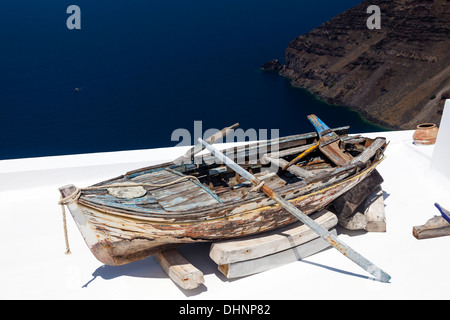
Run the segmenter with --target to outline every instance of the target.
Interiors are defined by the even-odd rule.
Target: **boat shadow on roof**
[[[103,265],[97,268],[92,274],[93,278],[86,282],[81,288],[86,288],[95,280],[100,277],[104,280],[113,280],[120,277],[124,276],[128,277],[151,278],[166,278],[167,276],[153,257],[149,257],[142,260],[135,261],[128,264],[117,266]]]
[[[103,265],[97,268],[92,274],[92,278],[82,285],[82,288],[88,288],[98,278],[105,280],[114,280],[120,277],[126,276],[124,277],[151,278],[163,278],[168,280],[170,279],[153,256],[147,258],[129,263],[124,265],[117,266]],[[178,248],[178,250],[184,254],[191,261],[197,265],[202,265],[202,271],[205,275],[214,274],[223,281],[230,281],[217,269],[217,265],[208,257],[210,243],[192,243]],[[207,287],[202,284],[198,288],[187,290],[177,286],[180,291],[187,297],[197,295],[207,291]]]
[[[93,279],[84,284],[85,288],[99,276],[105,279],[111,279],[121,275],[134,275],[141,272],[125,265],[182,245],[231,239],[259,234],[286,226],[304,218],[308,221],[306,216],[329,206],[334,200],[354,187],[368,176],[384,158],[384,151],[388,144],[385,138],[378,137],[374,139],[357,136],[348,136],[348,127],[329,129],[317,117],[313,117],[317,133],[308,133],[266,141],[263,148],[258,144],[247,144],[237,153],[234,147],[219,153],[235,165],[220,159],[219,163],[215,162],[217,150],[210,150],[210,144],[202,141],[211,153],[202,155],[200,160],[193,157],[186,159],[187,163],[175,161],[138,169],[86,188],[77,188],[71,184],[60,188],[61,197],[60,204],[67,205],[93,255],[104,264],[117,267],[100,267],[93,274]],[[241,156],[246,161],[240,166],[235,163]],[[252,154],[263,154],[253,163]],[[298,213],[286,212],[286,206]],[[275,202],[283,203],[278,207]]]

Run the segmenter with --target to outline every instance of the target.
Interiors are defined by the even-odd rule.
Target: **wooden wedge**
[[[255,236],[248,237],[212,243],[209,255],[213,261],[219,265],[227,264],[254,259],[273,254],[305,243],[319,237],[318,235],[307,226],[300,222],[292,225],[279,229]],[[337,224],[337,218],[335,214],[327,210],[322,210],[311,215],[311,218],[326,229],[330,229]]]
[[[194,289],[201,285],[204,281],[203,273],[194,266],[187,260],[175,249],[169,249],[171,250],[162,251],[155,254],[155,257],[167,275],[178,285],[182,288],[187,290]]]
[[[224,264],[218,266],[219,271],[225,275],[228,279],[251,275],[262,272],[306,258],[332,246],[330,244],[321,238],[317,238],[307,242],[298,246],[279,252],[259,258],[234,263]],[[333,229],[329,232],[335,235],[337,230]]]

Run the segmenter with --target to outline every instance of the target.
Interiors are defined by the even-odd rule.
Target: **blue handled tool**
[[[450,212],[442,207],[437,203],[435,203],[435,205],[440,212],[443,218],[449,223],[450,223]]]
[[[313,124],[319,136],[319,148],[323,154],[324,154],[334,163],[339,166],[344,166],[348,164],[353,160],[352,156],[346,153],[340,149],[339,144],[340,139],[338,135],[333,131],[319,118],[313,114],[307,117],[309,121]]]

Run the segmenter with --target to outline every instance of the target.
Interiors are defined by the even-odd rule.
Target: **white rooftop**
[[[418,146],[413,144],[413,131],[394,132],[363,134],[371,137],[384,136],[390,141],[385,159],[378,168],[385,181],[382,186],[384,191],[387,233],[352,232],[339,228],[338,237],[392,276],[390,283],[377,282],[362,269],[333,249],[328,249],[305,259],[262,273],[229,281],[223,276],[209,257],[209,243],[183,246],[179,251],[204,273],[205,284],[195,290],[183,291],[170,280],[153,257],[118,267],[104,266],[91,254],[69,213],[67,218],[71,255],[64,255],[65,248],[61,209],[57,204],[59,197],[58,187],[68,184],[84,187],[122,174],[127,171],[173,159],[185,152],[184,147],[0,161],[0,254],[1,260],[0,299],[234,299],[440,299],[449,297],[450,278],[442,271],[450,266],[449,237],[419,240],[412,236],[412,226],[423,224],[434,215],[439,215],[434,203],[450,208],[448,180],[442,179],[429,168],[435,146]]]

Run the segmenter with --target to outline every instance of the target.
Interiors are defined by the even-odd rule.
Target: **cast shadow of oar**
[[[123,265],[119,266],[115,266],[103,265],[97,268],[92,274],[93,278],[91,279],[82,286],[82,288],[86,288],[95,280],[99,277],[105,280],[111,280],[123,276],[146,278],[163,278],[167,277],[167,276],[153,257],[150,257],[145,259],[133,262]]]
[[[325,265],[314,262],[301,259],[299,262],[305,263],[320,267],[336,272],[344,274],[351,276],[357,277],[365,279],[379,282],[379,280],[373,277],[361,274],[359,274],[347,271],[340,269],[335,268]]]

